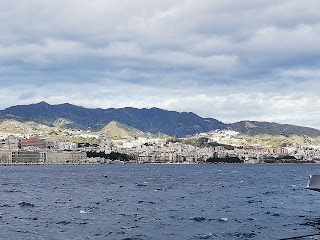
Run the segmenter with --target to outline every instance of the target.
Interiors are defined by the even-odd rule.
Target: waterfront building
[[[19,144],[21,149],[27,149],[31,147],[32,148],[40,149],[44,149],[45,147],[45,143],[44,139],[34,138],[31,138],[27,139],[20,139],[20,144]]]
[[[12,151],[11,154],[12,158],[12,163],[39,163],[40,161],[40,152],[30,151],[20,150],[18,151]]]
[[[12,163],[11,152],[7,147],[1,147],[0,150],[0,163],[3,164]]]
[[[77,152],[71,151],[58,151],[56,152],[47,152],[46,161],[46,163],[51,164],[64,164],[68,163],[73,164],[79,164],[85,161],[86,157],[87,159],[86,152],[80,152],[82,151]]]

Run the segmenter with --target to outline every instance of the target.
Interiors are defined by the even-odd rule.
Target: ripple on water
[[[6,193],[16,193],[23,192],[21,190],[11,189],[4,189],[3,192]]]
[[[4,208],[15,207],[13,205],[5,204],[1,205],[0,204],[0,208]]]
[[[143,240],[150,239],[145,235],[136,235],[138,236],[131,237],[127,237],[121,240]]]
[[[320,229],[320,218],[313,218],[311,219],[305,219],[305,222],[304,222],[299,225],[304,226],[311,226],[317,228],[315,229]]]
[[[59,221],[55,223],[58,225],[67,225],[71,223],[72,222],[66,221],[62,220],[64,221]]]
[[[18,204],[20,207],[35,207],[35,205],[34,204],[23,201]]]
[[[0,223],[0,239],[58,239],[73,239],[77,236],[82,239],[113,239],[117,240],[180,239],[192,240],[197,239],[258,239],[280,239],[285,232],[297,235],[314,231],[320,227],[320,215],[318,194],[304,190],[305,176],[316,171],[313,166],[300,165],[296,173],[292,173],[292,166],[254,165],[223,165],[215,166],[202,165],[188,166],[144,165],[138,166],[132,165],[114,166],[101,165],[97,166],[52,166],[44,168],[40,167],[16,167],[0,174],[3,195],[0,199]],[[22,234],[14,230],[29,231]],[[298,189],[294,193],[291,189]],[[231,172],[237,170],[236,174]]]
[[[206,218],[202,217],[191,217],[190,220],[192,220],[196,222],[202,222],[206,220]]]
[[[203,234],[200,234],[196,236],[198,239],[207,239],[214,238],[214,235],[211,233],[207,233]]]

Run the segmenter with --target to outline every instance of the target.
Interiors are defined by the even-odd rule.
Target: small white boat
[[[309,181],[307,186],[306,188],[310,190],[317,191],[319,191],[320,193],[320,175],[310,175]]]

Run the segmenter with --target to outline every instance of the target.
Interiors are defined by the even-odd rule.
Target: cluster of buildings
[[[238,133],[231,131],[219,132],[211,138],[206,138],[206,145],[201,146],[193,145],[182,139],[182,141],[169,141],[165,139],[156,139],[138,138],[132,141],[124,140],[100,140],[98,144],[82,143],[77,143],[69,141],[54,141],[36,137],[19,137],[11,135],[6,137],[1,140],[0,151],[0,164],[76,164],[107,163],[111,161],[107,159],[97,158],[88,158],[88,152],[103,152],[107,154],[115,152],[130,156],[128,162],[133,163],[188,163],[192,164],[205,162],[209,159],[216,158],[237,158],[246,163],[283,162],[320,162],[320,148],[315,146],[304,146],[294,145],[283,147],[252,146],[240,145],[230,147],[226,147],[222,144],[211,145],[208,143],[224,142],[236,135]],[[198,138],[204,137],[200,135]]]
[[[225,149],[221,146],[211,147],[204,147],[202,148],[178,142],[174,143],[173,142],[169,142],[165,139],[148,139],[140,138],[140,139],[122,144],[122,146],[118,146],[117,149],[118,152],[133,156],[134,161],[138,163],[196,163],[205,162],[209,158],[213,157],[216,152],[222,153]]]
[[[295,145],[284,147],[254,146],[241,145],[229,147],[224,147],[224,145],[205,147],[200,147],[180,142],[168,142],[165,140],[157,139],[159,140],[149,140],[148,142],[144,143],[140,141],[136,141],[124,144],[121,147],[117,146],[117,151],[134,157],[134,161],[140,163],[203,163],[210,158],[238,158],[245,163],[251,163],[290,162],[320,162],[320,147],[306,147]]]
[[[88,159],[87,158],[86,149],[79,147],[79,144],[71,142],[55,142],[38,138],[19,138],[14,136],[10,136],[6,138],[1,140],[0,151],[0,163],[3,164],[67,164],[76,164],[87,163]]]

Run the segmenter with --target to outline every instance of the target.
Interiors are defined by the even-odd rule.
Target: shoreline
[[[140,163],[125,162],[121,163],[0,163],[0,167],[3,166],[83,166],[102,165],[316,165],[320,164],[320,162],[318,163],[168,163]]]

